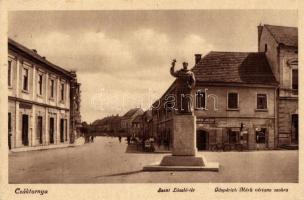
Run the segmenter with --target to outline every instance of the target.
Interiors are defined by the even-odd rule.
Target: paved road
[[[219,172],[143,172],[141,170],[144,165],[155,163],[160,161],[165,154],[131,153],[126,153],[127,143],[124,141],[120,144],[117,138],[103,137],[97,137],[94,143],[87,144],[80,146],[60,149],[15,153],[9,154],[9,182],[12,183],[153,183],[210,182],[298,182],[298,151],[265,151],[243,152],[199,152],[199,155],[204,155],[208,161],[214,161],[219,162],[221,166]]]

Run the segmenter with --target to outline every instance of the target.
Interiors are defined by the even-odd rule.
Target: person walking
[[[121,136],[119,136],[119,141],[121,144]]]

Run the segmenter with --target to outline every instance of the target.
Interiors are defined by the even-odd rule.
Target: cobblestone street
[[[208,161],[215,161],[220,163],[220,172],[145,172],[141,171],[144,165],[155,163],[160,161],[165,154],[157,153],[126,153],[127,145],[124,139],[120,144],[117,138],[105,137],[96,137],[94,143],[85,144],[81,146],[58,149],[38,151],[11,153],[9,156],[9,182],[12,183],[157,183],[206,182],[298,182],[298,151],[264,151],[242,152],[199,152],[199,155],[204,155]],[[238,167],[242,164],[242,168]]]

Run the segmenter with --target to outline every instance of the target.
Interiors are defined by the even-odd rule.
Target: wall
[[[252,149],[263,149],[268,148],[272,149],[275,148],[275,92],[275,88],[257,87],[253,85],[250,87],[237,87],[227,86],[223,87],[217,86],[197,86],[192,92],[193,99],[197,90],[206,91],[208,96],[207,101],[207,110],[195,109],[194,112],[197,118],[197,130],[206,130],[209,134],[209,140],[208,144],[225,142],[228,128],[240,128],[243,123],[243,131],[247,131],[248,135],[248,146],[245,148]],[[157,129],[153,132],[155,136],[160,137],[162,133],[169,130],[172,133],[172,117],[174,117],[173,112],[169,112],[162,108],[158,109],[153,109],[153,120],[157,120],[153,122]],[[239,109],[231,111],[227,109],[227,92],[237,92],[239,95]],[[267,136],[268,142],[264,145],[257,145],[255,140],[256,136],[256,130],[261,128],[267,128]],[[259,111],[258,112],[256,103],[257,93],[267,94],[267,110]],[[211,119],[212,118],[213,122],[201,123],[199,119]],[[172,134],[171,141],[174,139]],[[217,105],[213,105],[215,101]]]
[[[280,74],[278,55],[278,51],[277,49],[278,45],[271,34],[265,26],[264,25],[263,30],[261,36],[259,48],[259,52],[265,52],[265,44],[267,44],[267,50],[266,55],[268,62],[277,81],[281,80],[280,79]]]
[[[274,112],[275,106],[274,107],[275,99],[275,88],[263,88],[251,87],[253,88],[245,87],[223,87],[205,86],[205,87],[201,86],[194,89],[191,96],[195,96],[195,92],[198,90],[207,91],[208,98],[207,99],[207,110],[200,110],[196,109],[194,114],[198,117],[202,116],[215,117],[243,117],[266,118],[275,118]],[[239,110],[235,111],[231,111],[227,110],[227,96],[228,92],[238,92],[239,96]],[[256,110],[257,106],[256,103],[257,93],[266,94],[267,96],[267,111],[263,112]],[[214,108],[214,102],[217,101],[216,106]],[[216,108],[217,110],[213,109]]]
[[[34,62],[10,50],[8,59],[12,61],[12,86],[8,88],[9,92],[8,92],[10,100],[8,110],[12,115],[12,148],[23,147],[22,140],[22,115],[25,114],[29,116],[29,127],[28,132],[29,146],[48,145],[50,140],[49,135],[49,117],[51,116],[55,117],[55,133],[54,144],[60,144],[60,118],[66,119],[66,126],[64,130],[69,133],[70,129],[69,125],[70,117],[70,100],[69,102],[70,96],[69,92],[70,85],[69,80],[61,75],[54,72],[45,66],[41,66]],[[43,142],[41,145],[37,136],[37,116],[43,116]],[[22,70],[24,66],[29,70],[28,85],[28,91],[22,91]],[[50,100],[49,95],[49,77],[52,76],[56,83],[55,97],[53,101]],[[43,95],[38,95],[38,75],[39,73],[43,74]],[[60,92],[59,85],[64,82],[65,84],[65,92],[64,101],[61,101],[60,96]],[[69,134],[67,134],[67,141],[63,142],[69,143]],[[29,107],[19,105],[25,104]]]

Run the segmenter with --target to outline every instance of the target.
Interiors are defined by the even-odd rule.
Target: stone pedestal
[[[175,156],[195,156],[197,151],[196,144],[196,117],[192,115],[175,115],[173,119],[173,148],[172,155]]]
[[[197,151],[196,144],[196,117],[192,115],[175,115],[173,119],[173,146],[172,155],[163,157],[162,161],[158,164],[146,166],[142,169],[145,171],[219,171],[219,163],[213,163],[207,162],[205,158],[203,157],[196,156]]]

